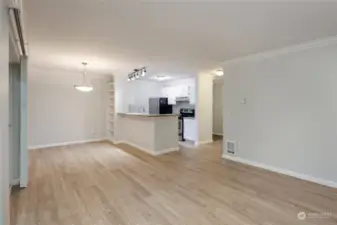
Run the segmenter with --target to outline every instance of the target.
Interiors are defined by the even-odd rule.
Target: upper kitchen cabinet
[[[177,96],[182,97],[189,97],[189,86],[185,85],[180,85],[182,86],[178,86],[179,92],[178,91],[179,95]]]
[[[169,87],[163,87],[161,91],[162,92],[162,96],[165,97],[167,97],[168,99],[169,93]]]
[[[196,101],[196,90],[195,85],[190,85],[192,86],[188,86],[188,90],[189,102],[191,105],[195,105]]]
[[[162,91],[162,95],[163,97],[167,97],[169,101],[169,104],[176,104],[177,101],[189,101],[189,105],[190,104],[194,105],[196,102],[196,82],[194,78],[182,78],[184,79],[179,79],[171,81],[166,82],[163,86]]]
[[[170,86],[162,88],[162,93],[163,97],[167,97],[168,99],[168,104],[175,105],[176,103],[176,91],[173,86]]]
[[[195,86],[193,85],[178,85],[176,86],[171,86],[163,87],[162,90],[162,95],[163,97],[167,97],[168,99],[169,104],[171,104],[175,105],[176,103],[176,99],[179,98],[183,97],[184,98],[188,97],[189,99],[189,103],[191,104],[195,104]]]

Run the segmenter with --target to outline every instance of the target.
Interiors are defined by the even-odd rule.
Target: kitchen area
[[[192,79],[180,79],[165,83],[162,91],[162,95],[168,98],[168,104],[172,104],[173,112],[174,113],[179,115],[178,120],[179,121],[178,130],[179,142],[186,142],[193,143],[196,139],[196,131],[195,108],[196,98],[195,81]]]
[[[149,80],[138,80],[131,82],[121,81],[122,85],[116,86],[117,122],[118,131],[116,135],[118,143],[125,143],[153,155],[157,155],[180,150],[179,145],[186,143],[193,145],[196,140],[197,132],[197,123],[195,119],[196,89],[196,79],[193,77],[173,79],[165,81]]]

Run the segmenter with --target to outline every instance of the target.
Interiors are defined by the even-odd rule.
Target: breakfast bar
[[[158,155],[170,152],[179,150],[178,141],[177,128],[178,130],[178,114],[153,114],[131,113],[118,113],[119,128],[123,130],[122,134],[120,143],[125,143],[139,149],[152,155]]]

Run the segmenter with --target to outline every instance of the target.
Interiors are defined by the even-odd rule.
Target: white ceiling
[[[323,37],[337,35],[337,3],[281,3],[239,3],[203,1],[190,1],[156,0],[137,1],[127,0],[120,1],[108,0],[25,0],[26,26],[30,48],[30,66],[76,70],[81,69],[81,61],[88,61],[90,71],[107,74],[112,73],[124,75],[136,68],[143,66],[149,66],[149,71],[153,73],[160,72],[182,74],[189,74],[202,70],[210,70],[218,68],[224,61],[263,51],[279,48]]]

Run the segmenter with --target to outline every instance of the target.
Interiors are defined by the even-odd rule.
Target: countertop
[[[116,113],[120,116],[132,116],[147,117],[178,117],[178,114],[156,114],[140,113]]]

